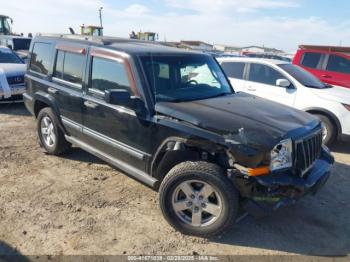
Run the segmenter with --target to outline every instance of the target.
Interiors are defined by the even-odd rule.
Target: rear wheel
[[[37,131],[41,146],[45,149],[46,152],[53,155],[57,155],[61,154],[67,150],[71,146],[65,139],[64,135],[62,131],[58,125],[58,120],[56,116],[53,112],[51,108],[48,107],[41,110],[38,115],[37,122]]]
[[[222,233],[224,231],[234,223],[237,214],[239,197],[238,192],[233,185],[224,174],[221,168],[214,164],[206,162],[184,162],[174,167],[167,175],[164,179],[160,187],[160,204],[162,212],[169,223],[176,229],[185,234],[208,237]]]
[[[323,135],[323,143],[327,145],[330,145],[335,141],[336,137],[336,131],[337,129],[333,122],[326,116],[318,114],[314,115],[316,116],[322,121],[323,125],[323,131],[322,129]]]

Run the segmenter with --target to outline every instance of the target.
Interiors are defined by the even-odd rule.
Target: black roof
[[[99,46],[119,51],[125,52],[129,54],[143,54],[152,53],[167,54],[171,53],[176,54],[204,54],[201,52],[190,51],[173,47],[167,46],[167,42],[155,42],[130,39],[114,37],[102,36],[103,37],[97,36],[69,35],[45,34],[39,34],[34,38],[41,39],[50,39],[58,41],[65,41],[73,43],[82,44],[86,44],[95,46]]]

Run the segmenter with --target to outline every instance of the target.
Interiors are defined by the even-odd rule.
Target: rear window
[[[350,60],[340,56],[334,55],[330,55],[329,58],[327,66],[327,71],[332,71],[340,73],[349,74],[350,74]]]
[[[17,51],[18,50],[29,50],[31,42],[31,39],[15,39],[17,38],[13,39],[13,43],[14,43],[13,49]]]
[[[51,65],[51,45],[46,43],[35,43],[33,49],[33,51],[31,55],[30,68],[32,71],[46,75],[48,74],[50,65]]]
[[[237,62],[225,62],[221,64],[221,66],[225,72],[228,77],[233,78],[239,79],[243,79],[244,70],[245,66],[245,63]]]
[[[83,55],[69,52],[58,50],[57,54],[55,70],[54,71],[54,77],[61,79],[74,84],[80,85],[82,84],[82,80],[85,61],[85,56]]]
[[[303,55],[303,56],[301,64],[306,67],[313,68],[317,68],[319,64],[322,54],[320,53],[308,52]]]

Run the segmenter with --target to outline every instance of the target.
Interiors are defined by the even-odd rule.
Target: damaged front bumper
[[[334,158],[326,148],[323,148],[320,158],[316,160],[312,168],[303,177],[299,177],[291,171],[287,171],[278,173],[272,173],[266,176],[260,176],[253,178],[256,181],[250,181],[252,185],[248,192],[247,189],[243,206],[246,211],[256,217],[260,217],[265,215],[284,206],[287,206],[293,204],[302,197],[308,194],[316,194],[319,189],[325,184],[330,176],[332,167],[334,163]],[[242,188],[242,183],[240,183],[240,187]]]

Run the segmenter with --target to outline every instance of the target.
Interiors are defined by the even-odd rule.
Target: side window
[[[85,55],[58,50],[56,58],[56,63],[54,72],[53,76],[57,78],[61,79],[74,84],[81,85],[82,83],[82,79],[85,62]]]
[[[318,66],[320,62],[321,58],[321,53],[307,52],[303,55],[303,57],[301,63],[303,66],[316,69]]]
[[[327,66],[327,70],[330,71],[338,72],[339,73],[350,74],[350,60],[347,59],[343,57],[335,55],[330,55],[329,58]]]
[[[60,50],[57,52],[56,61],[55,69],[53,75],[53,76],[60,79],[63,79],[63,67],[65,52]]]
[[[244,78],[243,74],[244,74],[245,63],[237,62],[225,62],[221,65],[227,76],[231,78],[242,79]]]
[[[130,91],[130,84],[128,79],[128,75],[124,66],[125,65],[121,63],[116,61],[95,57],[93,57],[92,64],[92,70],[91,75],[90,88],[98,90],[103,92],[107,90],[114,89],[125,89]]]
[[[271,85],[275,86],[278,79],[285,79],[285,77],[280,73],[274,69],[268,66],[260,64],[256,64],[252,63],[250,66],[249,79],[249,81],[251,81],[269,85]]]
[[[46,43],[40,43],[38,42],[34,44],[33,50],[31,55],[30,66],[30,70],[46,75],[48,74],[50,65],[51,65],[51,45]]]

